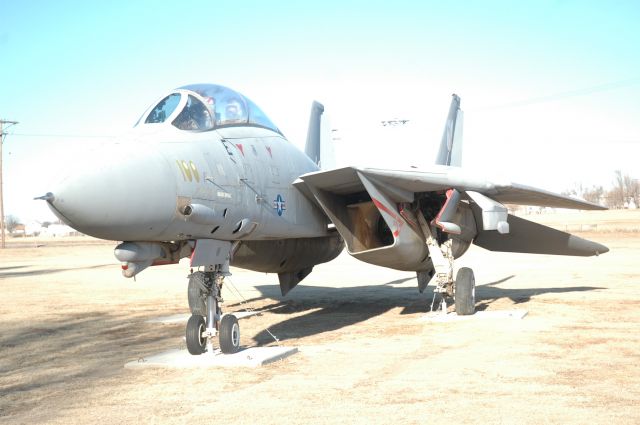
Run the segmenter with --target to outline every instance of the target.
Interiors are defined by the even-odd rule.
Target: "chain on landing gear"
[[[441,273],[436,272],[436,286],[435,291],[442,294],[445,294],[450,297],[454,297],[454,289],[453,270],[454,258],[452,252],[452,240],[449,239],[439,247],[445,260],[447,263],[445,270],[440,272]]]
[[[441,307],[442,312],[446,314],[447,310],[447,299],[450,299],[454,297],[454,287],[455,283],[453,279],[453,262],[454,258],[452,254],[452,241],[448,240],[438,248],[441,252],[448,265],[439,273],[436,270],[435,277],[435,281],[436,285],[434,289],[434,294],[431,305],[431,311],[436,311]],[[436,303],[436,299],[440,300]]]
[[[223,301],[221,292],[225,276],[229,275],[228,268],[222,265],[208,268],[205,272],[194,272],[189,277],[189,303],[192,314],[187,324],[186,331],[186,341],[188,350],[191,354],[198,355],[207,351],[213,354],[213,339],[218,336],[220,348],[223,353],[228,354],[237,352],[240,346],[240,332],[237,318],[233,315],[222,315],[221,305]]]
[[[434,311],[434,305],[436,297],[440,296],[443,314],[447,312],[446,297],[454,297],[454,291],[453,267],[454,259],[452,252],[452,241],[448,240],[440,246],[430,227],[421,213],[416,214],[421,228],[425,236],[428,249],[435,270],[435,274],[434,278],[436,283],[434,290],[434,296],[430,310]],[[440,305],[435,305],[436,311]]]

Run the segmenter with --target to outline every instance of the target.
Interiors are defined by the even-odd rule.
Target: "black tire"
[[[206,299],[206,290],[204,272],[194,272],[189,276],[188,293],[188,301],[191,313],[194,315],[207,316]]]
[[[472,269],[468,268],[461,268],[457,274],[455,284],[455,303],[456,313],[459,315],[473,315],[475,312],[475,278]]]
[[[240,330],[238,320],[234,315],[224,315],[221,321],[219,332],[219,342],[221,351],[226,354],[231,354],[237,352],[240,347]]]
[[[200,355],[206,351],[206,338],[203,338],[202,333],[206,330],[205,318],[199,315],[192,315],[187,322],[186,331],[186,343],[189,353],[193,355]]]

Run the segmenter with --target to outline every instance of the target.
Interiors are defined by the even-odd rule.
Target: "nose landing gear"
[[[213,353],[213,340],[218,337],[220,349],[224,354],[231,354],[237,352],[240,347],[240,331],[237,318],[233,315],[222,315],[221,305],[223,301],[221,293],[224,277],[229,274],[219,270],[192,273],[189,277],[188,299],[192,315],[187,323],[186,332],[186,342],[189,353],[193,355],[199,355],[205,352]]]

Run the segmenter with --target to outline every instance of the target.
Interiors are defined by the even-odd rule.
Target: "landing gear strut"
[[[435,276],[436,286],[434,289],[434,299],[439,296],[441,299],[442,311],[446,314],[447,309],[446,300],[447,297],[453,297],[455,300],[456,314],[460,315],[471,315],[475,313],[475,281],[473,271],[469,268],[462,268],[458,271],[455,282],[453,278],[453,268],[454,258],[452,252],[452,241],[449,240],[440,245],[431,229],[422,214],[418,213],[417,216],[420,226],[425,236],[428,249],[435,271]]]
[[[206,351],[213,352],[213,339],[217,336],[219,340],[219,345],[222,352],[228,354],[238,352],[240,345],[240,331],[237,318],[232,315],[222,315],[222,310],[220,306],[223,301],[221,294],[224,277],[229,274],[219,269],[217,270],[192,273],[189,277],[188,299],[192,315],[187,323],[186,332],[186,342],[189,353],[195,355],[200,355]]]

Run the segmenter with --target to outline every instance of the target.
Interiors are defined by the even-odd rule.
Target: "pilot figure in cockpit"
[[[225,117],[227,121],[236,121],[242,119],[243,115],[242,107],[240,103],[237,99],[232,98],[228,102],[225,109]]]
[[[210,97],[208,96],[204,98],[214,117],[214,122],[217,123],[220,119],[220,113],[216,111],[216,101],[214,97]]]

